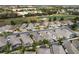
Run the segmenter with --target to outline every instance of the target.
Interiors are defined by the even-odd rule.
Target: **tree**
[[[53,21],[56,21],[58,19],[55,17],[54,16]]]
[[[5,53],[10,53],[11,49],[10,51],[11,45],[8,41],[7,44],[6,44],[4,49]]]
[[[31,33],[30,35],[31,39],[33,39],[33,35]]]
[[[51,22],[52,21],[51,16],[48,21]]]
[[[19,28],[16,28],[16,31],[22,32],[21,31]]]
[[[73,21],[75,24],[78,20],[79,22],[79,17],[75,17],[73,20]]]
[[[15,25],[17,24],[13,21],[11,21],[11,25]]]
[[[23,46],[22,45],[20,51],[22,55],[23,53],[24,55],[24,53],[26,50],[27,49]]]
[[[76,30],[78,27],[78,25],[77,24],[73,24],[72,26],[71,24],[71,28],[72,30]]]
[[[38,21],[36,20],[31,20],[31,23],[36,23]]]
[[[42,44],[49,44],[49,41],[46,39],[45,38],[42,42],[44,43]]]
[[[59,21],[63,21],[64,19],[62,16]]]
[[[34,49],[35,48],[39,45],[39,42],[35,42],[35,40],[32,45]]]
[[[6,37],[12,34],[12,32],[2,32],[2,34],[5,38]]]
[[[30,22],[27,21],[22,22],[28,24]]]
[[[42,45],[42,40],[39,40],[39,45]]]
[[[63,41],[62,43],[63,38],[59,38],[58,43],[60,45],[62,45]]]

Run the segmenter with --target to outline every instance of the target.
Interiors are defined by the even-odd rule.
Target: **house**
[[[67,11],[74,11],[74,9],[72,8],[68,8]]]
[[[66,48],[68,52],[66,53],[70,54],[74,54],[73,50],[71,49],[73,49],[71,45],[71,42],[69,41],[64,41],[63,46]]]
[[[25,51],[24,55],[25,54],[36,54],[36,52],[30,51]]]
[[[53,44],[52,47],[53,53],[56,54],[66,54],[66,53],[62,46],[57,44]]]
[[[51,54],[50,49],[51,48],[38,48],[37,50],[37,54]]]
[[[0,47],[2,47],[6,45],[7,44],[7,40],[3,37],[0,37]]]
[[[49,39],[48,35],[48,31],[40,31],[41,36],[45,39]]]
[[[79,54],[79,52],[77,48],[71,43],[72,51],[73,49],[74,54]]]
[[[79,42],[76,38],[76,40],[72,40],[72,44],[79,50]]]
[[[24,23],[24,24],[21,25],[19,29],[23,32],[26,32],[27,31],[26,27],[27,29],[28,25]]]
[[[64,49],[60,44],[59,47],[59,53],[62,54],[66,54],[65,50]]]
[[[0,37],[0,51],[1,53],[4,47],[7,43],[7,41],[4,37]]]
[[[54,31],[50,30],[48,30],[47,34],[48,38],[47,38],[50,42],[54,41],[52,40],[57,38],[56,37],[54,34]]]
[[[8,38],[8,42],[11,43],[13,49],[14,49],[20,46],[21,43],[20,39],[21,38],[16,36],[16,35],[11,35],[6,38]]]
[[[57,38],[61,38],[65,37],[66,38],[70,38],[74,37],[75,34],[69,29],[64,27],[65,28],[59,28],[55,30],[55,35],[56,33]],[[63,36],[63,34],[64,34],[64,35]]]
[[[43,40],[43,38],[40,34],[40,32],[33,32],[32,35],[33,33],[33,37],[35,41]]]
[[[46,30],[44,31],[40,31],[41,34],[43,38],[49,40],[51,43],[54,37],[55,38],[54,36],[53,38],[54,32],[51,30]]]
[[[12,27],[11,25],[6,25],[1,27],[0,28],[0,32],[5,32],[9,31]]]
[[[28,14],[28,12],[23,11],[21,12],[22,11],[18,12],[17,13],[18,16],[23,16]]]
[[[35,26],[31,23],[29,23],[27,28],[25,29],[30,30],[31,28],[31,31],[34,27]]]
[[[52,48],[54,54],[58,54],[59,52],[59,46],[55,44],[55,46],[53,43]]]
[[[25,45],[32,44],[33,42],[33,41],[29,36],[28,34],[20,34],[20,37],[23,42]]]
[[[60,28],[59,28],[55,30],[55,35],[56,33],[57,38],[63,38],[63,34],[64,34]]]
[[[70,38],[73,33],[69,30],[68,29],[62,29],[62,35],[67,38]],[[65,33],[65,34],[64,33]],[[63,34],[64,34],[64,35]]]
[[[61,22],[57,21],[55,23],[58,27],[61,26]]]

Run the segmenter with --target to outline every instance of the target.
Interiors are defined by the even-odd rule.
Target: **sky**
[[[79,5],[79,0],[0,0],[0,5]]]

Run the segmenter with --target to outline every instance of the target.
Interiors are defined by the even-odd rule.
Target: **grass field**
[[[60,19],[62,17],[67,20],[72,19],[76,17],[79,17],[79,16],[75,15],[67,15],[59,14],[55,14],[47,17],[51,18],[50,17],[52,18],[55,17],[58,19]]]
[[[13,21],[17,23],[17,24],[21,24],[22,22],[26,22],[26,21],[30,22],[30,20],[36,20],[34,19],[38,20],[40,18],[36,17],[27,17],[23,18],[25,17],[21,17],[19,18],[12,18],[4,19],[0,19],[0,25],[4,25],[9,24],[7,25],[12,24],[9,22]]]
[[[46,18],[44,17],[48,18],[52,17],[51,18],[57,17],[55,18],[60,19],[62,16],[65,20],[69,20],[70,18],[70,20],[76,17],[79,17],[79,16],[73,15],[68,15],[58,14],[54,14],[52,15],[48,15],[43,17],[41,16],[36,17],[38,16],[30,17],[25,17],[13,18],[4,19],[0,19],[0,27],[2,25],[11,24],[11,22],[10,24],[11,20],[17,23],[18,24],[20,24],[27,21],[30,22],[30,20],[35,20],[40,21],[41,18]],[[47,18],[47,20],[48,20],[48,19]]]

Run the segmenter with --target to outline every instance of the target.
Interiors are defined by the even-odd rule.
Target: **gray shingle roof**
[[[50,48],[39,48],[37,51],[38,54],[50,54]]]
[[[11,40],[8,41],[13,45],[21,44],[20,40],[19,39],[21,38],[17,37],[15,36],[17,35],[12,35],[7,37]]]
[[[29,43],[32,44],[33,42],[33,40],[26,34],[21,34],[20,36],[22,40],[24,43],[25,44]]]
[[[0,37],[0,47],[5,46],[7,44],[7,40],[3,37]]]
[[[69,55],[70,54],[74,54],[73,50],[72,49],[71,43],[69,41],[65,41],[64,44],[64,46],[67,50]]]

